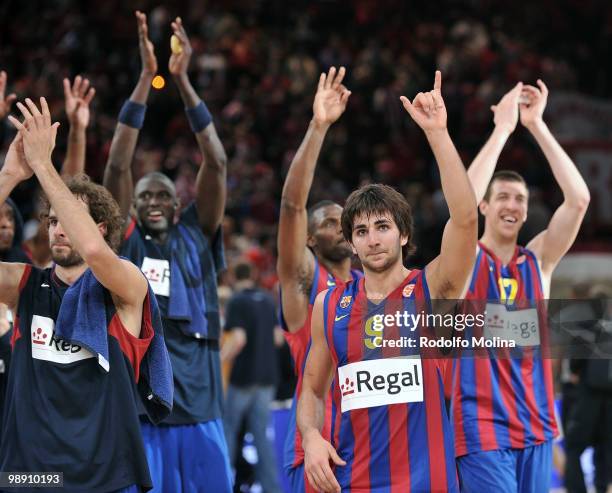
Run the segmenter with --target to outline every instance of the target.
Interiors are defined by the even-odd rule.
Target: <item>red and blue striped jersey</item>
[[[334,387],[334,403],[332,429],[332,442],[339,455],[348,464],[335,467],[335,474],[343,492],[380,492],[401,493],[458,491],[451,428],[444,401],[442,360],[426,357],[419,343],[420,337],[431,335],[421,323],[408,324],[397,322],[383,323],[385,315],[431,313],[431,304],[424,271],[412,270],[403,282],[382,302],[375,304],[367,299],[364,278],[328,291],[324,301],[324,325],[326,338],[337,374],[337,383]]]
[[[482,451],[515,448],[520,449],[550,440],[558,434],[554,411],[552,370],[550,359],[543,357],[542,351],[547,351],[548,345],[545,303],[540,269],[534,252],[518,246],[511,260],[506,266],[480,242],[473,273],[466,299],[481,308],[487,303],[487,312],[493,306],[504,306],[508,313],[515,312],[515,316],[528,318],[519,310],[537,309],[534,318],[539,324],[537,338],[526,344],[517,343],[517,347],[510,349],[479,349],[482,353],[463,357],[453,361],[452,411],[456,456]],[[500,325],[487,314],[485,318],[487,326],[504,330],[504,324]],[[465,336],[478,336],[476,327],[466,331]]]
[[[280,313],[281,325],[293,359],[294,367],[297,377],[296,387],[289,419],[289,425],[283,453],[283,464],[285,468],[295,467],[303,463],[304,455],[299,431],[296,421],[297,403],[301,394],[303,373],[311,341],[311,318],[313,306],[318,294],[327,289],[334,288],[338,282],[315,258],[313,280],[310,292],[307,317],[302,327],[294,332],[289,332],[284,320],[282,303]],[[326,416],[323,436],[329,441],[332,399],[330,395],[326,402]],[[350,272],[355,280],[362,274],[357,271]]]

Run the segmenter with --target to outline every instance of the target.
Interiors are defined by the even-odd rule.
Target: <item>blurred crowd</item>
[[[80,74],[88,78],[97,91],[87,138],[86,172],[100,182],[119,108],[130,93],[140,70],[134,9],[148,12],[150,33],[166,86],[152,93],[134,164],[135,177],[159,169],[174,179],[183,202],[192,199],[199,152],[167,70],[171,19],[181,14],[195,51],[190,71],[198,91],[211,110],[229,158],[227,215],[224,230],[229,261],[245,255],[257,266],[265,287],[274,287],[276,225],[282,180],[310,119],[315,85],[319,73],[334,64],[347,66],[346,84],[353,92],[346,115],[334,126],[322,154],[309,200],[331,199],[341,203],[353,187],[375,180],[393,184],[406,194],[415,211],[417,253],[413,263],[419,265],[435,256],[446,213],[435,166],[423,135],[400,108],[399,95],[413,95],[430,85],[434,67],[442,69],[450,132],[466,164],[474,157],[492,127],[491,105],[518,80],[532,83],[540,76],[552,91],[571,90],[599,97],[609,97],[612,86],[612,67],[606,63],[612,44],[612,7],[604,2],[565,0],[513,5],[490,1],[449,1],[444,4],[393,0],[319,1],[218,1],[126,2],[111,0],[95,5],[68,0],[44,2],[4,2],[0,8],[0,67],[8,72],[8,90],[19,97],[47,95],[55,118],[64,121],[62,79]],[[545,223],[561,198],[542,156],[525,131],[517,131],[502,154],[500,167],[520,171],[532,188],[529,221],[522,232],[528,238]],[[26,220],[26,238],[36,232],[36,182],[32,179],[13,194]],[[59,166],[65,151],[67,126],[62,127],[55,156]],[[12,130],[4,121],[2,155],[6,150]],[[579,235],[579,242],[596,239],[596,227]]]

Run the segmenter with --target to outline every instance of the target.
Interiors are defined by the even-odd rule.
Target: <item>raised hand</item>
[[[65,111],[71,126],[76,125],[85,128],[89,125],[90,113],[89,105],[95,94],[95,89],[91,87],[88,79],[84,79],[77,74],[71,87],[69,79],[65,78],[63,81],[65,101]]]
[[[5,71],[0,71],[0,120],[4,119],[5,116],[10,112],[11,106],[16,98],[16,94],[12,93],[5,97],[5,93],[7,80],[7,75]]]
[[[542,80],[538,79],[537,82],[539,89],[530,85],[524,85],[522,89],[521,98],[527,102],[522,102],[519,106],[521,122],[526,128],[543,121],[543,113],[547,104],[548,90]]]
[[[447,126],[447,113],[441,93],[442,76],[440,71],[435,71],[434,87],[432,91],[417,94],[412,103],[407,97],[403,96],[400,97],[404,107],[413,119],[424,131],[445,130]]]
[[[25,99],[26,105],[18,101],[17,106],[24,117],[24,122],[22,123],[15,117],[9,115],[9,119],[18,130],[22,137],[24,153],[27,163],[34,171],[41,167],[51,165],[51,154],[55,146],[55,140],[59,123],[51,123],[51,118],[46,98],[40,97],[41,112],[29,98]]]
[[[190,60],[193,51],[186,32],[183,26],[181,18],[177,17],[171,24],[174,34],[178,39],[180,43],[180,49],[172,51],[168,64],[170,73],[175,77],[179,76],[186,75]]]
[[[340,117],[345,110],[351,92],[342,83],[346,71],[343,66],[336,72],[336,67],[331,67],[327,75],[323,72],[320,76],[318,86],[313,105],[313,113],[315,122],[325,125],[331,125]]]
[[[505,129],[510,133],[515,130],[519,116],[519,101],[523,87],[522,82],[518,82],[514,88],[504,95],[497,105],[490,106],[494,114],[494,122],[496,127]]]
[[[17,183],[28,179],[33,175],[33,171],[28,164],[24,152],[22,133],[18,132],[10,145],[6,155],[4,164],[1,169],[1,173],[8,175],[14,178]]]
[[[153,43],[149,40],[148,35],[147,17],[143,12],[137,11],[135,13],[137,19],[139,43],[139,49],[142,66],[142,74],[152,77],[157,73],[158,67],[156,56],[155,56]]]

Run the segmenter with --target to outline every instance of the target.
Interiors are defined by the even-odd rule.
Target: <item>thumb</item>
[[[407,97],[403,96],[400,96],[400,99],[404,107],[408,113],[412,116],[413,114],[414,108],[410,101]]]
[[[328,444],[328,448],[330,456],[333,462],[337,465],[343,466],[346,465],[346,462],[340,458],[333,446],[330,444]]]
[[[58,127],[60,126],[60,123],[58,121],[51,126],[51,133],[52,139],[51,141],[52,145],[52,149],[55,145]]]
[[[15,93],[12,93],[8,95],[5,100],[7,107],[11,108],[10,107],[17,97]]]

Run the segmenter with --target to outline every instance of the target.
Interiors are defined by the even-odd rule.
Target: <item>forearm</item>
[[[48,198],[53,209],[66,234],[76,249],[87,263],[90,252],[98,251],[105,243],[105,242],[96,225],[86,209],[78,201],[76,197],[72,194],[54,168],[49,160],[45,163],[37,163],[32,166],[42,188]]]
[[[68,142],[66,155],[61,172],[62,177],[68,178],[84,172],[85,168],[86,138],[86,128],[81,126],[76,123],[71,123],[68,138]]]
[[[507,129],[496,126],[490,137],[471,164],[467,172],[469,180],[473,187],[477,203],[480,203],[483,199],[490,181],[494,173],[499,157],[508,138],[511,132]]]
[[[307,132],[291,163],[282,191],[281,210],[286,207],[294,209],[305,209],[313,180],[317,162],[329,125],[318,124],[313,119],[309,125]]]
[[[133,180],[131,170],[131,166],[139,134],[141,130],[118,121],[113,138],[104,175],[104,185],[111,193],[119,205],[123,217],[128,216],[133,190]],[[147,100],[153,75],[143,72],[140,76],[138,82],[129,99],[130,102],[145,105]]]
[[[325,406],[324,399],[316,395],[312,389],[306,386],[303,386],[301,395],[298,403],[297,416],[297,424],[301,434],[304,439],[314,432],[320,433],[324,426]]]
[[[0,171],[0,204],[3,204],[10,195],[14,188],[20,183],[19,179],[13,176],[2,171]]]
[[[471,223],[477,219],[477,205],[475,195],[460,157],[446,129],[442,131],[426,132],[427,138],[439,167],[442,188],[449,210],[451,220],[458,224]]]
[[[574,163],[554,137],[545,123],[541,120],[528,127],[528,128],[542,150],[549,163],[554,176],[564,195],[564,199],[569,205],[580,207],[588,204],[590,197],[589,191],[585,182]]]

